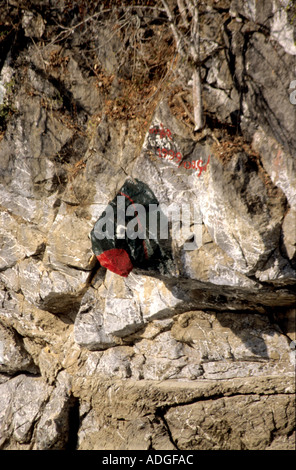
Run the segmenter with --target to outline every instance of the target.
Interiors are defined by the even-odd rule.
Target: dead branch
[[[193,83],[192,88],[193,102],[194,116],[195,126],[194,131],[198,131],[198,130],[202,129],[204,123],[203,122],[202,95],[201,88],[202,90],[200,76],[199,67],[196,67],[193,73]]]
[[[177,48],[178,51],[181,56],[186,56],[184,48],[186,44],[187,48],[188,47],[189,43],[186,37],[180,33],[180,32],[174,20],[173,15],[166,0],[162,0],[163,5],[169,20],[170,24],[175,40]]]
[[[202,129],[204,122],[203,118],[202,99],[202,88],[200,76],[200,57],[199,59],[200,43],[199,16],[198,5],[197,1],[186,0],[186,8],[183,0],[177,0],[178,7],[184,26],[190,27],[188,19],[190,14],[192,17],[190,31],[190,42],[187,38],[180,30],[177,25],[172,12],[166,0],[161,0],[169,20],[179,54],[184,57],[189,56],[193,63],[193,80],[192,92],[194,113],[195,131]]]
[[[187,13],[185,5],[183,0],[177,0],[177,2],[180,13],[183,23],[184,27],[187,28],[189,27],[189,23],[187,17]]]

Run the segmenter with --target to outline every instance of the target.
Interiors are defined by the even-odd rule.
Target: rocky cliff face
[[[143,2],[141,7],[128,2],[73,2],[8,0],[1,10],[0,139],[0,284],[0,449],[293,449],[295,445],[295,372],[296,164],[296,106],[292,104],[290,84],[296,77],[295,14],[291,1],[247,2],[241,0],[208,2],[200,7],[201,48],[200,53],[205,128],[193,133],[190,62],[178,58],[166,15],[160,2]],[[92,256],[89,234],[98,217],[129,176],[147,184],[164,208],[179,208],[183,204],[201,215],[196,223],[200,237],[195,249],[184,250],[192,231],[169,239],[172,262],[167,270],[136,269],[125,279],[101,267]],[[156,148],[166,148],[182,154],[182,164],[159,156]],[[171,138],[149,133],[149,129],[161,127],[171,130]],[[200,160],[205,164],[210,155],[208,166],[199,174],[188,162]]]

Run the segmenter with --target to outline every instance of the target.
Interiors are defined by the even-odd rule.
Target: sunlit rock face
[[[19,9],[14,1],[6,2],[1,23],[8,28],[0,36],[0,183],[0,449],[48,449],[190,450],[295,449],[295,278],[296,260],[295,211],[296,106],[290,98],[290,85],[295,77],[294,11],[290,2],[249,2],[221,0],[200,5],[200,32],[205,39],[200,42],[201,73],[205,127],[194,133],[191,61],[175,59],[174,39],[164,13],[147,7],[118,11],[127,15],[125,23],[114,23],[112,8],[102,11],[100,5],[64,7],[43,0]],[[97,220],[127,181],[139,181],[155,195],[168,234],[157,239],[159,258],[153,265],[137,263],[126,278],[101,266],[92,250],[90,234]]]

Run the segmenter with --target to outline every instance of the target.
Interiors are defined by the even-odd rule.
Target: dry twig
[[[182,0],[177,1],[181,17],[184,25],[189,25],[189,15],[193,16],[192,17],[190,31],[190,42],[187,38],[180,30],[177,25],[172,12],[166,0],[162,0],[162,3],[167,14],[179,54],[184,57],[189,56],[194,64],[192,93],[193,99],[195,131],[201,130],[204,124],[202,102],[202,89],[200,75],[200,63],[199,58],[200,42],[199,19],[199,15],[197,2],[193,2],[192,0],[186,0],[186,8]]]

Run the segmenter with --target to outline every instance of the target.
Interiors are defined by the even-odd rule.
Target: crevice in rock
[[[42,261],[45,253],[46,247],[46,243],[42,242],[37,248],[36,252],[32,255],[29,257],[25,257],[27,258],[25,259],[30,258],[34,259],[38,261]]]
[[[164,427],[166,431],[170,441],[175,448],[176,450],[180,450],[177,444],[173,438],[170,428],[165,417],[165,413],[167,412],[167,409],[163,408],[162,409],[158,408],[156,411],[155,416],[156,417],[162,422]]]
[[[241,118],[243,114],[243,94],[245,90],[245,84],[240,83],[236,73],[236,56],[232,50],[232,36],[231,31],[228,30],[228,26],[232,19],[231,17],[225,21],[224,26],[224,32],[229,42],[229,48],[226,44],[226,51],[225,55],[233,82],[234,86],[238,93],[239,97],[239,110],[236,117],[237,120],[236,125],[236,129],[239,134],[242,135],[242,132],[240,124]]]
[[[289,395],[294,396],[294,393],[290,392],[285,393],[283,392],[272,391],[268,393],[264,391],[260,392],[261,391],[255,391],[253,392],[252,391],[248,392],[241,393],[235,392],[228,392],[214,393],[213,395],[196,397],[192,398],[187,401],[179,402],[165,405],[157,409],[157,416],[163,416],[172,408],[176,408],[189,405],[192,405],[196,403],[208,401],[213,401],[225,398],[236,397],[252,396],[256,395],[260,396],[283,395]]]
[[[27,47],[30,40],[30,38],[25,36],[24,31],[21,27],[19,20],[19,16],[13,19],[18,22],[14,24],[14,28],[12,32],[12,36],[5,38],[8,40],[3,42],[4,53],[2,53],[3,49],[1,47],[0,62],[0,70],[1,70],[7,57],[10,54],[11,61],[14,61],[17,57],[17,55],[20,55],[22,51],[26,50]]]
[[[70,264],[69,265],[68,263],[64,265],[71,269],[84,272],[87,272],[94,271],[86,268],[85,268]]]
[[[285,310],[283,313],[283,309],[279,307],[280,308],[272,308],[268,310],[267,315],[271,325],[281,333],[281,335],[285,336],[289,342],[292,342],[293,340],[292,336],[289,336],[289,332],[285,331],[287,326],[286,322],[287,320]],[[294,322],[294,331],[291,331],[291,335],[295,334],[296,330],[296,317],[295,315]]]
[[[80,415],[79,411],[80,407],[79,400],[77,397],[72,396],[70,402],[68,414],[68,437],[67,441],[65,445],[65,450],[72,451],[77,450],[78,438],[78,433],[80,425]]]
[[[241,135],[241,132],[239,126],[239,116],[235,116],[232,112],[230,116],[232,122],[231,124],[226,122],[221,122],[215,115],[208,111],[205,111],[206,126],[212,131],[219,129],[223,130],[227,132],[229,136]],[[199,141],[205,140],[207,136],[206,135],[204,138]]]
[[[7,381],[14,379],[19,376],[23,376],[35,378],[40,378],[42,377],[40,372],[39,367],[37,372],[37,365],[36,367],[36,373],[27,371],[28,370],[20,370],[13,373],[1,372],[1,376],[3,376],[7,378]]]
[[[13,29],[12,29],[1,42],[0,45],[0,71],[2,70],[3,66],[11,48],[16,39],[17,35],[17,32]],[[4,33],[1,30],[2,34]],[[1,28],[2,30],[2,26],[1,24]]]
[[[86,284],[87,288],[90,287],[91,284],[95,276],[100,269],[106,271],[106,268],[103,268],[97,259],[95,255],[93,255],[91,260],[90,263],[91,265],[93,262],[93,266],[87,279]]]

